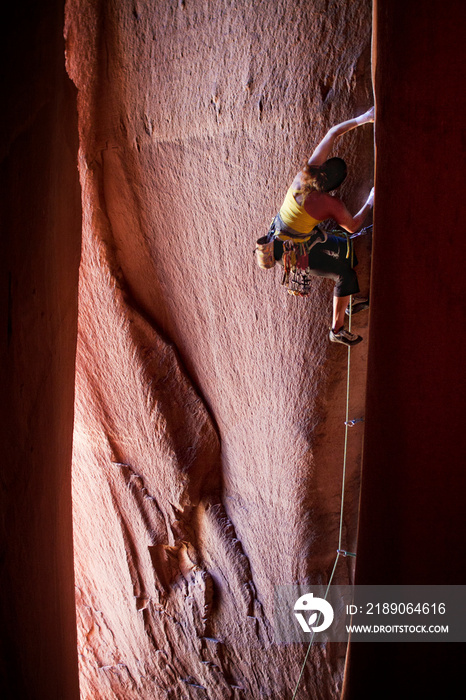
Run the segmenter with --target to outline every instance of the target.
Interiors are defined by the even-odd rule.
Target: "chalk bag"
[[[260,268],[264,269],[268,269],[273,268],[276,262],[274,256],[274,243],[273,239],[270,241],[268,236],[263,236],[257,240],[255,250],[257,263]]]

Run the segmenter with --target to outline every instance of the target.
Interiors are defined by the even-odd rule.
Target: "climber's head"
[[[304,195],[304,199],[311,191],[326,192],[334,190],[343,182],[347,174],[346,162],[337,156],[328,160],[322,165],[314,165],[304,164],[301,171],[302,177],[302,187],[295,193]]]
[[[347,167],[345,162],[342,158],[334,157],[326,161],[321,167],[322,178],[321,181],[321,189],[326,192],[336,189],[345,179],[347,175]]]

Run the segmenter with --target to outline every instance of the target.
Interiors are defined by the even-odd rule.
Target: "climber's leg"
[[[349,296],[333,296],[333,308],[332,329],[335,331],[339,331],[344,324],[345,312],[347,308],[351,297]]]
[[[351,262],[346,256],[346,242],[341,240],[334,236],[329,236],[326,243],[315,245],[310,251],[308,257],[308,273],[315,276],[321,276],[331,279],[335,282],[333,304],[332,328],[330,334],[330,341],[349,345],[353,345],[361,341],[361,337],[348,331],[344,330],[345,313],[352,295],[356,294],[360,291],[356,272],[351,266]]]

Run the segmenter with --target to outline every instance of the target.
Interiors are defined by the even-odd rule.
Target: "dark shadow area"
[[[376,189],[367,401],[356,584],[464,584],[466,580],[464,497],[466,490],[465,454],[466,450],[464,374],[461,356],[465,341],[464,288],[464,221],[466,214],[462,168],[465,155],[464,122],[466,99],[464,91],[464,50],[465,4],[431,0],[421,4],[396,1],[376,3],[374,44],[376,107]],[[350,700],[397,697],[403,700],[447,696],[447,679],[458,677],[465,656],[463,644],[354,643],[350,649],[344,698]]]
[[[4,699],[71,700],[79,697],[77,663],[71,504],[71,458],[77,311],[77,294],[81,231],[80,191],[77,167],[78,132],[75,89],[64,71],[63,4],[60,0],[28,1],[11,5],[2,15],[1,50],[3,110],[0,151],[2,244],[1,266],[1,328],[2,407],[1,432],[2,455],[0,505],[1,519],[0,547],[1,633],[0,695]]]

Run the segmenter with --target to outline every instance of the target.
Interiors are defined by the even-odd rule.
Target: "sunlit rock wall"
[[[273,638],[273,591],[276,584],[326,581],[334,561],[338,538],[344,418],[346,350],[328,344],[332,283],[317,279],[307,300],[290,297],[280,287],[280,271],[259,271],[252,255],[256,238],[265,233],[295,172],[330,125],[365,110],[372,103],[370,73],[370,2],[352,2],[130,2],[69,0],[66,7],[67,68],[78,89],[84,222],[81,275],[73,486],[80,677],[82,698],[284,698],[292,693],[305,652],[302,647],[278,647]],[[355,213],[372,185],[373,127],[367,126],[342,138],[335,153],[348,159],[351,174],[341,194]],[[342,681],[344,648],[313,648],[299,697],[337,698]],[[350,443],[344,536],[347,549],[354,547],[361,434],[356,427]],[[355,349],[351,415],[362,416],[366,342]],[[369,239],[360,244],[362,290],[369,288]],[[345,559],[338,567],[337,580],[346,582],[352,573]],[[367,317],[356,323],[365,334]]]

